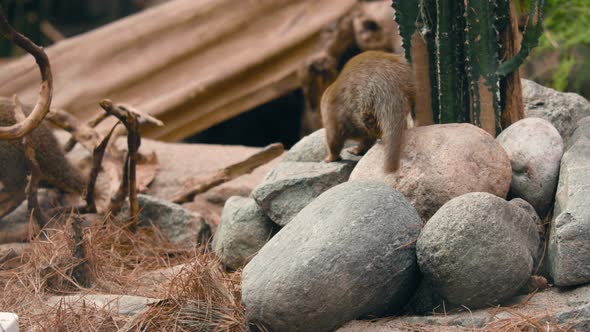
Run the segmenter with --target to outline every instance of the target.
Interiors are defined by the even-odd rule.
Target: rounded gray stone
[[[286,226],[273,237],[245,267],[242,282],[242,297],[248,319],[262,324],[272,331],[329,331],[355,318],[371,314],[379,315],[392,310],[401,309],[419,282],[416,263],[414,242],[419,234],[422,224],[417,212],[401,194],[384,184],[376,182],[354,181],[341,184],[325,192],[306,207]]]
[[[543,218],[552,207],[558,179],[560,163],[564,148],[563,141],[559,133],[551,123],[543,119],[537,118],[526,118],[511,125],[498,136],[497,140],[507,153],[510,159],[512,168],[512,179],[510,187],[511,196],[522,198],[532,204],[536,211]]]
[[[539,239],[536,226],[529,213],[522,208],[489,193],[470,193],[453,199],[444,205],[426,224],[417,242],[417,257],[420,268],[426,278],[432,281],[433,288],[451,303],[466,306],[471,309],[499,303],[516,294],[520,287],[526,283],[531,274],[535,257],[538,253]]]
[[[228,199],[222,211],[221,222],[216,232],[213,242],[213,250],[223,264],[229,268],[235,270],[245,265],[270,238],[273,232],[273,224],[263,211],[252,198],[246,198],[237,196],[233,196]]]

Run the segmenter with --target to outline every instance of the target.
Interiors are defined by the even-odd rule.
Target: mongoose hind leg
[[[341,135],[340,131],[333,127],[326,127],[326,138],[327,142],[328,154],[324,161],[329,162],[337,161],[341,159],[340,154],[344,146],[345,138]]]
[[[358,156],[363,155],[375,144],[376,140],[375,138],[365,138],[360,141],[358,145],[347,150],[352,154]]]

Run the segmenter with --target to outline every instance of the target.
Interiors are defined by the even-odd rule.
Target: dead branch
[[[100,102],[101,107],[109,114],[114,116],[123,123],[127,131],[128,141],[128,151],[124,166],[124,175],[123,182],[128,181],[128,191],[130,210],[131,222],[129,228],[131,231],[135,231],[137,227],[137,217],[139,210],[137,198],[138,191],[136,181],[136,167],[138,159],[138,151],[141,144],[141,137],[139,132],[140,120],[142,118],[159,125],[164,125],[160,121],[148,115],[144,115],[136,110],[124,105],[114,105],[112,101],[105,99]]]
[[[179,192],[170,200],[175,203],[180,204],[191,201],[197,194],[202,193],[214,187],[229,181],[242,175],[250,173],[258,167],[265,164],[279,156],[284,152],[284,146],[280,143],[275,143],[268,146],[242,161],[224,168],[215,172],[210,178],[190,189]]]
[[[25,135],[23,139],[23,143],[27,165],[30,171],[29,180],[25,190],[27,198],[28,209],[41,229],[48,223],[49,219],[43,212],[39,205],[37,194],[39,183],[42,174],[35,155],[35,151],[29,135]],[[22,105],[16,96],[14,96],[14,110],[15,120],[18,122],[22,121],[25,117],[22,107]]]
[[[111,137],[115,129],[119,125],[116,123],[112,128],[110,132],[94,150],[93,153],[92,168],[90,173],[89,180],[87,186],[87,194],[85,199],[87,204],[87,210],[91,213],[96,213],[96,206],[94,197],[95,193],[95,187],[98,175],[102,167],[102,162],[105,152],[106,148]]]
[[[33,56],[38,64],[42,80],[40,87],[38,98],[33,110],[28,117],[23,120],[18,122],[12,126],[0,127],[0,139],[15,139],[24,137],[39,125],[49,111],[52,97],[53,81],[49,60],[42,48],[36,45],[26,37],[19,33],[11,27],[7,20],[1,7],[0,8],[0,33],[8,40],[10,40]]]

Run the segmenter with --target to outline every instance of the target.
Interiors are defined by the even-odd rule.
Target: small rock
[[[242,283],[242,299],[249,320],[261,323],[271,331],[329,331],[352,319],[368,314],[380,315],[386,312],[398,310],[407,302],[418,282],[414,243],[420,231],[422,223],[414,208],[400,193],[379,182],[354,181],[341,184],[325,192],[306,207],[285,227],[274,236],[244,268]]]
[[[489,193],[471,193],[453,199],[444,205],[426,224],[417,242],[417,256],[420,269],[427,279],[431,280],[435,290],[453,304],[464,305],[472,309],[501,302],[516,294],[520,287],[525,284],[531,275],[540,244],[536,225],[528,213],[521,208]]]
[[[138,215],[139,225],[146,226],[152,224],[156,225],[167,237],[171,241],[178,244],[189,246],[199,243],[203,243],[210,239],[211,233],[210,227],[202,216],[194,212],[189,211],[176,204],[151,196],[140,194],[138,196],[138,202],[140,210]],[[126,210],[121,213],[128,213]]]
[[[552,207],[558,179],[560,163],[563,152],[563,141],[559,133],[550,122],[539,118],[526,118],[511,125],[498,136],[497,140],[507,153],[510,159],[512,168],[512,179],[510,187],[511,196],[523,198],[534,206],[538,214],[543,217]]]
[[[327,154],[326,138],[325,129],[322,128],[303,138],[288,151],[285,156],[284,161],[289,162],[321,162],[326,158]],[[345,142],[345,146],[340,155],[343,160],[358,161],[361,157],[349,153],[347,149],[356,145],[355,141],[349,140]]]
[[[579,137],[564,155],[562,159],[553,218],[551,222],[547,256],[551,277],[556,285],[560,286],[577,285],[590,282],[590,143],[590,139],[585,137]]]
[[[584,117],[590,116],[590,103],[586,99],[579,95],[574,93],[563,93],[540,85],[530,80],[523,79],[522,82],[524,105],[525,116],[545,119],[553,124],[553,125],[561,135],[566,145],[577,127],[577,122]]]
[[[48,299],[48,304],[54,307],[66,305],[70,307],[80,309],[91,306],[109,312],[115,312],[120,315],[131,316],[136,314],[148,308],[148,305],[158,302],[158,299],[127,295],[98,294],[94,295],[88,294],[83,295],[59,296],[53,296]]]
[[[234,196],[227,201],[223,210],[222,215],[221,223],[214,237],[213,244],[213,250],[223,264],[229,268],[235,270],[245,265],[270,238],[273,232],[273,224],[263,211],[252,198],[247,198]]]
[[[350,161],[328,163],[320,162],[283,162],[276,165],[259,186],[254,189],[252,196],[273,222],[283,227],[292,220],[297,213],[322,193],[332,187],[348,180],[350,174],[354,166]]]
[[[425,222],[444,204],[452,198],[471,192],[488,192],[505,199],[509,189],[512,172],[507,154],[491,135],[478,127],[468,124],[446,124],[420,127],[408,130],[402,150],[401,168],[395,173],[385,174],[383,170],[384,153],[382,144],[374,145],[359,162],[350,176],[350,180],[373,180],[382,181],[398,190],[410,200]]]
[[[19,332],[19,318],[17,314],[8,312],[0,312],[0,331],[7,332]]]

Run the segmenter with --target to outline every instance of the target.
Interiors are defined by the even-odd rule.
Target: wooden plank
[[[168,125],[162,129],[148,128],[143,132],[147,137],[169,140],[176,140],[195,133],[277,97],[299,86],[296,70],[306,59],[320,49],[319,35],[324,27],[352,9],[357,0],[264,0],[236,2],[232,0],[174,0],[82,35],[61,41],[47,49],[55,77],[53,106],[65,109],[85,121],[99,112],[98,101],[108,97],[117,102],[126,103],[162,119]],[[0,67],[0,95],[11,96],[16,93],[25,102],[34,103],[39,80],[35,65],[30,57],[23,57]]]

